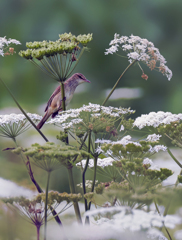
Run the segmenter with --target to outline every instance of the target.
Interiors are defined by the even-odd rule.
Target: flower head
[[[58,81],[64,82],[71,72],[71,69],[78,59],[79,54],[81,49],[84,50],[86,49],[86,45],[92,40],[92,34],[82,35],[75,36],[70,33],[66,33],[59,35],[59,39],[55,41],[45,41],[40,42],[36,41],[32,42],[26,42],[27,50],[19,52],[19,55],[24,58],[33,62],[36,66],[41,67],[41,69],[54,79]]]
[[[38,230],[44,224],[45,206],[45,200],[46,198],[45,193],[40,193],[32,199],[28,199],[24,197],[8,198],[2,198],[3,202],[7,204],[8,206],[18,210],[21,215],[27,219],[30,223],[34,224],[37,228]],[[61,212],[65,211],[70,205],[71,202],[76,202],[80,201],[82,197],[81,194],[69,194],[65,192],[63,193],[59,193],[54,191],[50,191],[48,194],[47,208],[47,216],[50,216],[52,213],[62,202],[66,201],[66,203]]]
[[[71,109],[64,112],[63,112],[55,118],[46,123],[53,124],[60,126],[64,129],[69,130],[71,130],[79,135],[88,131],[91,130],[95,133],[108,133],[112,135],[114,135],[115,126],[114,124],[116,121],[125,119],[128,115],[134,113],[134,111],[129,109],[112,107],[111,106],[107,107],[96,104],[89,103],[89,105],[83,105],[83,107],[76,109]]]
[[[2,56],[6,56],[12,54],[12,56],[14,52],[14,48],[10,47],[12,44],[16,44],[17,45],[21,44],[18,40],[12,39],[11,38],[7,39],[6,40],[6,36],[4,37],[0,37],[0,55]],[[9,46],[9,50],[7,50],[8,48]],[[5,51],[7,52],[4,52]]]
[[[43,169],[49,172],[50,172],[59,168],[60,167],[64,166],[69,168],[73,166],[73,162],[74,158],[78,157],[80,159],[76,161],[80,161],[84,158],[89,156],[89,154],[83,150],[79,150],[75,147],[74,146],[66,145],[63,143],[58,145],[50,142],[48,142],[43,145],[36,144],[32,144],[32,146],[31,147],[22,149],[18,148],[12,151],[13,152],[17,154],[19,154],[22,150],[26,156],[30,157],[34,164]]]
[[[13,139],[31,127],[31,124],[23,114],[11,114],[9,115],[0,115],[0,136],[4,137],[13,138]],[[27,113],[29,114],[27,114],[35,123],[41,120],[42,117],[36,114]]]
[[[119,49],[120,48],[125,52],[127,52],[127,56],[130,63],[131,63],[135,60],[142,62],[148,66],[151,70],[156,69],[164,75],[170,80],[172,77],[172,72],[166,65],[166,61],[164,57],[160,54],[159,49],[154,46],[154,44],[146,39],[141,38],[138,36],[131,35],[130,37],[124,36],[119,37],[119,33],[114,35],[114,41],[113,39],[110,43],[111,48],[106,49],[105,55],[116,53]],[[148,76],[143,73],[143,78],[147,80]]]
[[[159,111],[157,112],[151,112],[148,114],[142,114],[140,117],[136,118],[133,124],[133,126],[137,127],[137,128],[141,129],[145,127],[152,127],[156,128],[160,126],[165,126],[174,122],[176,122],[182,120],[182,114],[172,114],[171,112],[167,112]]]

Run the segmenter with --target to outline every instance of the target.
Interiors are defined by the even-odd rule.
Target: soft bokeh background
[[[135,88],[137,98],[126,99],[126,90],[119,92],[119,97],[108,102],[108,105],[130,107],[136,110],[135,116],[152,111],[170,111],[173,113],[177,113],[181,112],[182,85],[181,78],[182,50],[181,46],[182,38],[182,30],[181,26],[182,18],[182,1],[176,0],[73,0],[8,0],[4,1],[0,1],[0,29],[1,37],[14,38],[20,41],[22,45],[14,46],[17,53],[21,49],[25,49],[25,45],[27,41],[57,40],[59,34],[66,32],[71,32],[76,35],[81,34],[93,33],[93,40],[88,46],[91,52],[85,52],[81,60],[76,69],[76,72],[82,72],[92,83],[77,87],[79,88],[68,108],[81,106],[90,102],[101,104],[105,97],[105,90],[112,87],[122,72],[128,64],[127,59],[122,59],[114,55],[104,56],[105,49],[109,47],[109,43],[113,38],[115,33],[128,36],[132,34],[145,38],[153,42],[167,61],[167,65],[173,72],[173,77],[170,82],[160,73],[150,70],[144,66],[145,72],[150,78],[146,81],[141,78],[141,71],[136,65],[125,75],[119,85],[120,88]],[[58,83],[51,79],[28,61],[16,54],[10,57],[0,57],[0,76],[6,83],[12,91],[24,109],[28,112],[43,114],[45,104]],[[31,182],[28,178],[24,167],[18,158],[7,152],[0,152],[0,176],[4,178],[13,180],[21,185],[27,186],[31,186]],[[12,112],[11,108],[17,107],[2,85],[0,85],[0,114]],[[64,170],[61,170],[52,180],[51,187],[57,190],[64,191],[68,190],[68,181]],[[26,133],[20,137],[19,141],[24,139],[24,143],[28,145],[35,141],[43,141],[33,129],[31,132]],[[37,178],[44,187],[44,172],[34,169]],[[1,138],[0,143],[1,149],[13,146],[11,142]],[[15,239],[13,234],[9,234],[8,227],[3,229],[6,237],[1,239]],[[17,239],[25,239],[24,235],[18,235],[20,231],[16,230]],[[55,140],[56,133],[54,128],[51,140]],[[49,130],[45,126],[45,130],[49,135]],[[22,222],[15,229],[20,229]],[[34,239],[31,235],[26,239]]]

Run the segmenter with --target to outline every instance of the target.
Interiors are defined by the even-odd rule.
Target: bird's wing
[[[46,112],[49,106],[50,106],[53,99],[61,90],[61,86],[59,85],[55,90],[49,99],[47,103],[47,105],[45,109],[45,113]]]

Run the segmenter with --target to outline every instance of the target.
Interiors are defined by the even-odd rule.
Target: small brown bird
[[[39,129],[43,126],[47,119],[52,115],[52,119],[53,118],[57,115],[59,111],[62,111],[62,104],[63,98],[62,100],[61,86],[58,86],[53,93],[50,98],[45,109],[45,113],[46,112],[42,119],[37,126]],[[89,82],[90,84],[90,81],[86,79],[84,75],[80,73],[75,73],[68,79],[64,82],[65,100],[65,105],[68,105],[72,98],[75,90],[78,85],[85,82]]]

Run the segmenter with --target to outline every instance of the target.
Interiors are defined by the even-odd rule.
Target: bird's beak
[[[90,81],[86,79],[85,82],[92,83]]]

